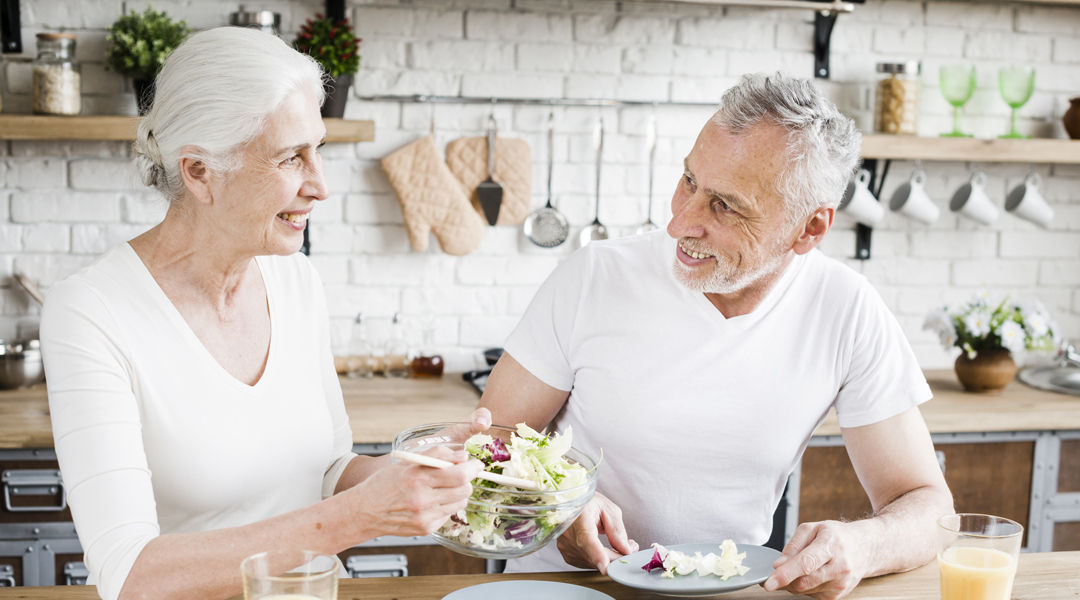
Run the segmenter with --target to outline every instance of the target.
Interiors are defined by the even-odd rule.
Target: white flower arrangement
[[[1007,297],[1000,299],[997,294],[989,291],[980,291],[968,302],[958,306],[943,305],[931,311],[924,322],[923,329],[934,331],[945,348],[959,347],[972,359],[981,351],[1004,349],[1013,354],[1025,350],[1052,351],[1057,342],[1057,327],[1043,304],[1038,301],[1027,303],[1014,303]]]

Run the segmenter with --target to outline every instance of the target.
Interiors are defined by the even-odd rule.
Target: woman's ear
[[[197,201],[204,204],[213,204],[213,193],[211,188],[212,180],[212,173],[202,161],[184,155],[193,154],[197,149],[185,146],[182,150],[182,156],[180,160],[180,174],[184,182],[185,186]]]
[[[826,205],[818,209],[808,217],[803,228],[796,239],[792,249],[798,255],[806,254],[821,242],[831,227],[835,213],[835,207]]]

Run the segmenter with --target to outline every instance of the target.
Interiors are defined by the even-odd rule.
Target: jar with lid
[[[881,75],[876,87],[874,128],[876,132],[890,134],[917,135],[920,65],[916,60],[900,63],[878,63],[876,70]]]
[[[442,356],[437,353],[434,342],[435,326],[433,318],[425,318],[422,324],[423,341],[419,351],[410,363],[413,377],[418,378],[437,378],[442,376],[444,369],[444,362]]]
[[[81,75],[80,66],[75,60],[76,35],[68,33],[40,33],[36,35],[38,51],[33,66],[33,112],[37,114],[64,115],[78,115],[81,111]]]

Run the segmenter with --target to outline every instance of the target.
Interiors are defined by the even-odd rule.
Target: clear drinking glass
[[[336,557],[311,551],[289,550],[277,550],[254,555],[242,561],[241,568],[245,600],[337,600],[337,588],[339,572],[339,563]]]
[[[940,569],[941,600],[1010,600],[1023,534],[1023,527],[1014,521],[994,516],[975,514],[958,514],[943,517],[938,521],[939,549],[937,558]]]
[[[943,96],[954,107],[953,129],[951,133],[940,134],[944,137],[973,137],[969,134],[961,132],[960,123],[962,108],[972,97],[976,88],[976,68],[972,65],[948,65],[940,67],[939,76],[939,83]]]
[[[1036,71],[1033,67],[1013,66],[1000,68],[999,75],[999,90],[1003,99],[1012,108],[1010,133],[999,137],[1003,138],[1024,139],[1031,137],[1020,134],[1018,130],[1018,111],[1030,98],[1034,91],[1035,75]]]

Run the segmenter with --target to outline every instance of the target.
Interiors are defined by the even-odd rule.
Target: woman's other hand
[[[478,408],[474,410],[466,421],[470,424],[470,435],[485,432],[492,424],[492,417],[490,411],[486,408]]]
[[[436,447],[424,454],[456,464],[451,467],[440,469],[406,463],[396,463],[375,472],[361,484],[347,491],[355,497],[356,511],[368,518],[362,520],[372,529],[370,538],[384,535],[407,536],[427,535],[434,532],[453,514],[465,508],[472,491],[471,482],[484,467],[479,460],[471,459],[466,451],[454,451],[444,447]]]

